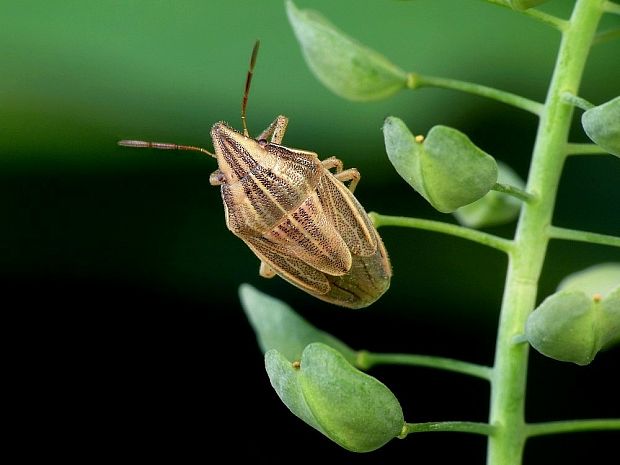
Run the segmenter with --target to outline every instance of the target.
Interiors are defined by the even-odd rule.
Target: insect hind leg
[[[344,183],[350,181],[348,186],[349,190],[353,193],[355,189],[361,178],[359,171],[355,168],[351,168],[343,171],[343,165],[342,161],[337,158],[333,156],[321,161],[324,168],[328,170],[335,169],[335,178]]]

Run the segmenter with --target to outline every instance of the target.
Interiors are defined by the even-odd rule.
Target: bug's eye
[[[265,147],[268,143],[269,142],[265,139],[259,139],[258,142],[261,147]]]

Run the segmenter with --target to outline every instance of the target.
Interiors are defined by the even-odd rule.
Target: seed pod
[[[570,276],[561,283],[559,291],[545,299],[537,309],[528,317],[525,333],[527,339],[536,350],[553,359],[572,362],[581,365],[588,365],[600,350],[606,349],[620,342],[620,264],[607,264],[596,266]]]
[[[493,157],[476,147],[466,135],[452,128],[444,126],[435,126],[429,132],[427,137],[414,137],[403,121],[395,117],[387,117],[383,127],[386,150],[389,158],[399,174],[438,211],[446,213],[452,212],[483,197],[497,183],[498,171],[497,165]]]
[[[300,359],[304,348],[312,342],[321,342],[337,350],[352,364],[356,363],[356,352],[344,343],[333,336],[313,326],[295,312],[284,302],[261,292],[247,284],[243,284],[239,290],[242,306],[257,336],[258,341],[263,353],[271,349],[275,349],[286,358],[290,360],[296,360]]]
[[[510,195],[497,191],[491,190],[480,199],[470,204],[457,209],[454,213],[457,220],[463,225],[473,228],[481,228],[500,225],[511,222],[518,217],[522,202],[518,199]],[[497,160],[498,172],[498,182],[524,189],[525,185],[524,181],[507,165]]]
[[[307,10],[300,10],[289,0],[286,5],[289,19],[301,47],[308,66],[320,81],[335,94],[351,100],[361,101],[376,100],[385,98],[406,87],[407,79],[406,73],[377,52],[362,45],[339,30],[326,19],[316,12]]]
[[[525,10],[546,2],[549,0],[508,0],[508,2],[513,9],[518,10]]]
[[[381,382],[351,366],[339,352],[321,343],[312,343],[305,348],[298,363],[292,363],[276,350],[270,350],[265,355],[265,365],[271,384],[282,401],[295,415],[342,447],[355,452],[367,452],[377,449],[400,434],[405,423],[400,405],[393,393]]]
[[[582,116],[582,125],[588,137],[598,145],[613,155],[620,157],[620,97],[617,97],[610,101],[585,111]]]

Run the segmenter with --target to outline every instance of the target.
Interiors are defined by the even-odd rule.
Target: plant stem
[[[451,89],[473,94],[493,99],[521,109],[537,115],[541,114],[543,107],[541,103],[526,98],[515,94],[475,83],[452,79],[431,76],[421,75],[414,73],[410,73],[408,79],[407,86],[412,89],[423,87],[433,87]]]
[[[534,196],[530,194],[524,190],[514,186],[500,183],[496,183],[492,188],[493,190],[507,194],[517,198],[523,201],[528,202],[534,200]]]
[[[572,240],[573,241],[587,242],[595,244],[606,245],[616,247],[620,247],[620,237],[596,233],[584,231],[562,228],[551,226],[549,229],[549,236],[554,239]]]
[[[595,144],[589,143],[568,143],[566,146],[566,155],[596,155],[609,154],[609,152],[601,147]]]
[[[580,420],[558,421],[540,423],[526,424],[526,433],[528,437],[554,434],[592,431],[599,430],[620,430],[620,418],[618,419],[594,419]]]
[[[488,436],[494,434],[495,428],[491,425],[484,423],[461,421],[445,421],[443,422],[408,423],[406,425],[406,431],[401,434],[400,438],[405,438],[409,433],[432,432],[461,432],[477,434]]]
[[[536,138],[528,180],[527,191],[536,194],[536,201],[523,203],[514,241],[514,246],[510,254],[497,338],[493,377],[491,385],[491,399],[489,423],[497,427],[495,434],[488,439],[487,465],[520,465],[527,434],[524,413],[528,356],[528,344],[513,344],[514,337],[524,333],[525,323],[536,302],[537,287],[549,240],[549,231],[561,172],[566,157],[565,150],[574,107],[563,101],[561,94],[566,91],[576,95],[594,34],[603,11],[604,0],[577,0],[569,23],[562,35],[562,39]]]
[[[567,25],[567,21],[561,19],[549,14],[533,9],[528,9],[526,10],[514,10],[520,13],[546,24],[550,25],[557,29],[561,31],[564,30]],[[486,2],[505,7],[512,8],[509,3],[505,0],[485,0]]]
[[[594,107],[595,105],[585,99],[574,94],[570,92],[563,92],[561,96],[562,100],[566,103],[570,104],[585,111],[586,111]]]
[[[389,365],[393,364],[428,367],[460,373],[488,380],[491,380],[492,371],[491,367],[485,366],[448,358],[434,356],[411,354],[375,353],[364,351],[358,352],[357,366],[365,370],[377,365]]]
[[[497,236],[472,229],[452,224],[436,221],[416,218],[382,215],[372,211],[369,215],[377,228],[384,226],[394,226],[414,228],[443,233],[459,237],[497,249],[507,253],[511,250],[512,245],[511,241]]]

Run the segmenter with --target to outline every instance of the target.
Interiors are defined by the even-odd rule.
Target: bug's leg
[[[331,156],[321,161],[322,164],[324,168],[328,170],[333,169],[337,170],[335,171],[336,175],[340,174],[343,170],[343,165],[342,161],[337,158],[333,156]]]
[[[279,115],[262,133],[258,135],[256,139],[259,140],[263,139],[276,144],[281,144],[288,124],[288,118],[282,115]]]
[[[343,171],[343,165],[342,161],[337,158],[333,156],[321,161],[324,168],[328,170],[335,168],[335,172],[334,176],[340,181],[344,183],[344,182],[351,181],[347,188],[353,193],[361,177],[359,171],[355,168],[351,168]]]
[[[262,261],[261,262],[259,270],[259,275],[266,278],[273,278],[276,274],[276,272],[266,263]]]
[[[217,186],[221,185],[225,183],[225,178],[223,173],[218,169],[212,173],[210,174],[209,181],[212,186]]]
[[[361,176],[359,172],[356,168],[352,168],[339,172],[334,175],[339,181],[344,182],[350,181],[348,186],[349,190],[353,193],[357,185],[360,180]]]

